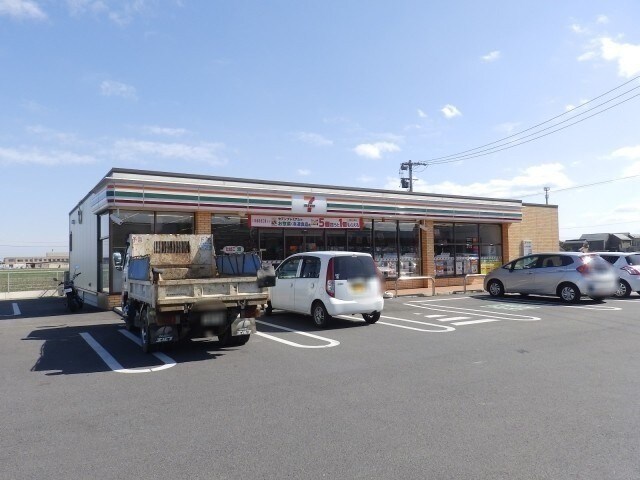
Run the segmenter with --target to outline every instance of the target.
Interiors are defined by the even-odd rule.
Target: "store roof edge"
[[[475,200],[496,201],[508,203],[514,203],[522,205],[536,205],[534,204],[524,204],[521,200],[489,197],[450,195],[433,193],[415,192],[409,192],[381,189],[369,189],[358,187],[302,183],[253,179],[233,177],[227,177],[204,175],[170,172],[147,170],[130,169],[117,167],[112,167],[98,182],[69,212],[69,216],[92,194],[94,193],[103,182],[111,177],[116,173],[125,174],[151,175],[190,179],[197,179],[243,183],[247,182],[265,185],[318,188],[323,188],[347,191],[355,191],[369,193],[385,193],[394,194],[413,195],[417,197],[431,197]]]

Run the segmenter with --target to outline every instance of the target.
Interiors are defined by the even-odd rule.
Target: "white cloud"
[[[353,150],[357,155],[373,159],[378,159],[382,158],[382,154],[390,152],[396,152],[401,150],[399,146],[394,143],[388,142],[378,142],[371,144],[360,144],[356,146]]]
[[[551,163],[529,167],[523,170],[517,175],[511,178],[503,179],[493,179],[486,182],[478,182],[470,184],[459,184],[448,181],[437,184],[429,184],[419,180],[414,183],[414,190],[422,192],[486,197],[515,198],[525,195],[537,193],[544,193],[543,188],[547,186],[558,189],[571,186],[572,182],[565,173],[563,164]],[[397,189],[398,179],[390,179],[387,188]]]
[[[481,59],[485,62],[492,62],[496,61],[501,58],[501,52],[496,50],[489,53],[481,57]]]
[[[463,115],[462,114],[458,109],[458,108],[450,104],[446,104],[441,110],[441,111],[447,119],[450,119],[459,116]]]
[[[39,125],[35,125],[33,126],[29,126],[25,129],[30,133],[36,135],[45,140],[50,141],[54,141],[63,144],[72,144],[77,142],[77,135],[59,131],[50,128]]]
[[[598,15],[598,17],[596,19],[596,23],[601,24],[608,24],[609,22],[609,18],[605,15]]]
[[[565,111],[567,112],[572,110],[578,107],[579,106],[586,104],[589,100],[585,99],[581,99],[579,100],[579,104],[578,106],[571,104],[567,104],[565,107]]]
[[[115,142],[113,154],[122,160],[139,160],[150,157],[156,158],[183,160],[201,162],[213,165],[224,165],[228,161],[220,155],[226,146],[221,143],[203,143],[196,145],[192,145],[181,143],[168,143],[144,141],[129,139],[123,139]]]
[[[609,37],[602,37],[591,41],[590,50],[578,57],[578,61],[586,61],[598,58],[608,61],[616,62],[618,67],[618,74],[623,77],[630,78],[640,73],[640,45],[636,45],[628,43],[621,43]]]
[[[152,135],[164,136],[173,137],[177,137],[182,136],[188,133],[188,130],[181,128],[171,128],[156,126],[145,126],[141,127],[142,132]]]
[[[588,33],[588,29],[587,28],[575,23],[570,26],[570,27],[573,32],[577,34],[583,34]]]
[[[417,113],[420,118],[428,118],[428,116],[423,110],[419,109],[417,109]]]
[[[22,148],[18,149],[4,148],[0,148],[0,165],[6,166],[11,165],[34,165],[47,166],[70,165],[76,165],[96,163],[97,159],[89,155],[82,155],[71,152],[58,150],[46,151],[36,148]]]
[[[108,2],[104,0],[67,0],[67,4],[70,14],[76,16],[80,16],[85,14],[98,15],[103,15],[110,20],[120,26],[125,26],[132,22],[138,16],[143,15],[145,11],[149,10],[149,4],[157,2],[146,0],[132,0],[120,1],[118,5],[114,6],[114,2]],[[180,2],[174,2],[179,6],[181,6]]]
[[[309,176],[311,173],[311,171],[307,169],[298,169],[297,171],[298,175],[303,176]]]
[[[20,106],[29,112],[34,114],[43,113],[47,111],[46,107],[33,100],[28,100],[21,103]]]
[[[366,175],[362,175],[357,178],[358,182],[366,184],[368,184],[372,183],[375,179],[375,177],[370,176]]]
[[[135,87],[119,82],[115,81],[105,80],[100,85],[100,91],[103,96],[116,96],[121,97],[126,99],[137,100],[137,92]]]
[[[332,146],[334,141],[327,139],[321,135],[316,133],[303,132],[299,132],[295,134],[295,138],[300,141],[314,146],[321,147]]]
[[[0,0],[0,16],[5,15],[20,20],[44,20],[48,17],[40,7],[37,2],[30,0]]]
[[[618,72],[620,76],[629,78],[640,73],[640,45],[636,45],[625,43],[619,43],[612,39],[604,37],[600,39],[601,53],[602,58],[607,61],[616,61],[618,64]]]
[[[593,51],[589,51],[577,57],[578,62],[579,61],[588,61],[598,57],[597,53]]]
[[[625,147],[616,150],[610,154],[609,158],[622,158],[630,160],[640,160],[640,145],[635,146]]]
[[[506,134],[511,134],[520,126],[520,122],[506,122],[496,126],[495,129],[497,131]]]

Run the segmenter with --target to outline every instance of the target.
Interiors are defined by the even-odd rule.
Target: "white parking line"
[[[500,319],[490,318],[486,318],[488,319],[482,319],[467,321],[458,322],[454,322],[451,324],[458,326],[469,325],[483,323],[493,322],[500,321]]]
[[[508,312],[488,312],[485,310],[451,306],[447,305],[425,304],[422,302],[411,302],[404,305],[427,310],[437,311],[449,314],[463,314],[468,316],[485,317],[485,319],[488,315],[502,320],[521,321],[537,321],[541,319],[538,317],[522,315]]]
[[[341,343],[339,341],[330,339],[313,334],[295,330],[285,327],[277,325],[260,320],[256,320],[256,323],[270,326],[274,328],[295,333],[301,335],[327,342],[327,345],[304,345],[277,337],[269,334],[257,331],[256,335],[288,345],[299,348],[315,349],[324,348],[328,348],[337,346]]]
[[[412,330],[417,331],[433,333],[444,333],[448,332],[455,331],[455,328],[445,325],[434,324],[412,320],[394,317],[386,316],[381,316],[381,318],[423,325],[437,328],[437,330],[426,329],[393,324],[393,323],[382,322],[378,321],[377,324],[380,324],[400,328]]]
[[[438,318],[445,317],[445,315],[426,315],[423,317],[428,318],[434,318],[432,319]],[[416,314],[420,314],[419,312]]]
[[[0,317],[6,317],[17,316],[21,315],[21,312],[17,303],[12,303],[12,306],[13,314],[6,314],[0,315]]]
[[[460,320],[466,320],[472,317],[449,317],[447,318],[440,318],[439,321],[446,322],[452,322]]]
[[[107,350],[88,333],[84,332],[80,333],[80,335],[99,356],[112,371],[119,373],[147,373],[161,371],[172,367],[176,365],[176,362],[168,356],[161,353],[153,353],[153,355],[164,363],[164,365],[156,367],[128,369],[123,367]],[[140,340],[129,332],[122,330],[118,331],[139,345],[140,344]]]

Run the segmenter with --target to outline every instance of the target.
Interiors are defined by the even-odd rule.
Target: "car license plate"
[[[365,285],[361,283],[356,283],[352,285],[352,291],[355,293],[363,293],[365,290]]]
[[[71,293],[72,291],[72,289],[70,288],[65,288],[64,291],[64,293]]]
[[[239,335],[247,335],[251,334],[251,328],[238,328],[236,334]]]

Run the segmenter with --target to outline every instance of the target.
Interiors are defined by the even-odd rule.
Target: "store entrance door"
[[[312,229],[308,230],[293,230],[289,231],[285,230],[285,255],[288,256],[298,253],[316,251],[325,249],[324,235],[324,231],[319,229]]]

